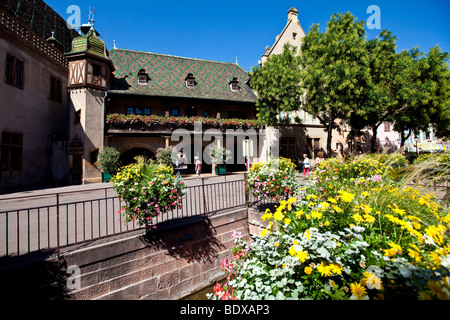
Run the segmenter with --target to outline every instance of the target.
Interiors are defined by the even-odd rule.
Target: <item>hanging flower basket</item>
[[[184,182],[180,176],[174,174],[173,168],[163,165],[157,164],[152,161],[147,161],[141,157],[137,157],[138,162],[121,168],[111,181],[114,185],[114,189],[122,201],[122,207],[119,211],[124,217],[125,224],[136,220],[141,225],[149,228],[152,224],[151,219],[177,208],[181,208],[182,203],[181,199],[186,190]]]

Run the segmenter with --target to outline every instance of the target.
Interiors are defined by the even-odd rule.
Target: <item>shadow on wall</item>
[[[141,237],[141,241],[145,242],[147,245],[152,246],[159,250],[165,250],[173,257],[179,259],[185,259],[188,263],[203,260],[211,260],[216,254],[225,249],[225,247],[215,236],[216,233],[209,221],[202,216],[197,216],[180,219],[177,221],[170,221],[171,232],[163,232],[168,228],[163,224],[158,225],[158,230],[147,233]],[[181,226],[189,223],[191,225],[188,234]],[[174,227],[173,223],[179,223],[180,227]]]

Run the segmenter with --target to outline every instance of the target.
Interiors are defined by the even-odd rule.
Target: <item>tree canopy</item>
[[[298,110],[301,103],[301,99],[303,91],[300,85],[300,65],[296,47],[286,44],[282,54],[274,55],[269,57],[263,66],[254,67],[251,73],[250,83],[252,88],[257,92],[258,97],[256,105],[258,118],[265,121],[269,125],[273,125],[277,123],[280,112],[286,112]]]

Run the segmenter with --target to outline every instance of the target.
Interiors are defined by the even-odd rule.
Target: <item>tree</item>
[[[327,154],[331,155],[332,130],[338,128],[337,119],[348,119],[350,114],[360,106],[366,89],[370,80],[369,67],[369,60],[364,38],[365,32],[363,20],[358,22],[351,12],[333,14],[327,25],[326,33],[319,33],[319,25],[313,25],[308,34],[304,37],[301,49],[302,84],[306,92],[304,99],[303,109],[314,115],[327,130]]]
[[[301,99],[303,91],[300,85],[300,65],[296,47],[286,44],[282,54],[274,55],[269,57],[263,66],[254,67],[250,75],[250,85],[257,93],[258,98],[256,105],[258,118],[264,121],[270,126],[278,123],[278,117],[281,112],[286,112],[298,110],[301,103]]]
[[[380,125],[387,121],[391,121],[394,114],[398,112],[396,96],[399,87],[399,83],[395,79],[398,74],[399,65],[397,59],[395,38],[390,31],[384,30],[380,33],[380,36],[366,42],[366,47],[369,61],[370,77],[370,81],[367,87],[364,91],[362,104],[350,116],[347,120],[353,131],[357,132],[366,127],[372,128],[371,147],[371,154],[376,151],[377,132]]]
[[[404,146],[405,141],[412,133],[417,134],[421,131],[427,131],[431,124],[438,136],[448,136],[450,133],[450,102],[449,98],[450,88],[449,84],[450,72],[448,68],[448,62],[449,54],[441,51],[438,47],[432,47],[427,55],[421,52],[417,48],[407,51],[402,51],[399,55],[399,60],[403,66],[396,79],[402,84],[397,93],[397,98],[400,111],[394,115],[394,129],[401,133],[401,146]]]

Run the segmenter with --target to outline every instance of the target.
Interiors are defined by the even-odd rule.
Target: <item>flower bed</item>
[[[151,115],[146,116],[142,115],[128,114],[129,115],[115,113],[106,115],[106,123],[112,125],[116,124],[127,125],[142,126],[142,128],[149,127],[156,125],[160,125],[176,127],[193,126],[195,122],[201,122],[203,126],[215,128],[241,128],[245,129],[254,128],[261,128],[265,125],[263,121],[259,120],[233,119],[219,119],[215,118],[194,116],[195,117],[183,117],[185,116],[176,117],[172,116],[166,117]]]
[[[295,165],[290,159],[283,158],[273,159],[265,163],[254,163],[247,174],[246,185],[246,189],[253,195],[254,199],[258,201],[262,200],[277,201],[298,195],[299,187],[299,181],[297,177],[298,172],[295,169]]]
[[[185,191],[185,187],[184,182],[179,175],[174,175],[173,168],[168,166],[156,164],[150,161],[140,159],[138,162],[121,168],[111,181],[114,185],[114,189],[122,201],[123,206],[119,212],[125,217],[124,222],[136,221],[141,225],[147,227],[151,226],[151,218],[175,209],[182,207],[181,198]]]
[[[253,236],[253,242],[249,245],[241,237],[236,238],[233,258],[223,262],[222,267],[228,278],[224,285],[216,288],[215,293],[209,297],[215,299],[340,299],[450,299],[450,244],[449,239],[450,211],[439,202],[433,194],[428,194],[419,189],[403,185],[394,166],[385,164],[397,163],[393,157],[378,158],[371,156],[344,163],[337,159],[328,160],[321,164],[311,177],[310,184],[303,188],[301,201],[294,198],[282,201],[273,213],[267,209],[262,218],[266,223],[259,234]]]

